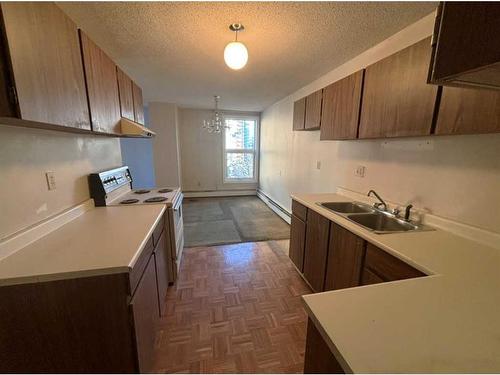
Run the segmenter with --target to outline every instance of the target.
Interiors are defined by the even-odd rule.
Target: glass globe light
[[[248,52],[246,47],[243,43],[235,41],[236,42],[231,42],[226,45],[224,52],[224,59],[226,63],[230,68],[234,70],[238,70],[242,68],[247,64],[248,58]]]

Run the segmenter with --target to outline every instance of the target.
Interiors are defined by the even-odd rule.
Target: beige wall
[[[290,192],[330,192],[341,186],[364,194],[372,187],[386,199],[401,203],[413,202],[416,206],[425,208],[435,214],[500,233],[500,140],[500,134],[490,135],[430,137],[384,140],[348,141],[319,141],[319,131],[307,132],[292,132],[292,120],[293,102],[304,96],[430,35],[433,27],[433,14],[423,19],[268,108],[263,113],[261,119],[261,144],[260,189],[287,209],[291,207]],[[366,174],[364,178],[355,177],[354,172],[357,165],[366,166]],[[317,169],[317,161],[321,162],[321,169]]]
[[[120,166],[122,161],[119,140],[115,138],[84,136],[74,134],[40,130],[18,128],[0,125],[0,238],[3,238],[28,226],[87,200],[89,196],[87,177],[89,173],[109,168]],[[48,191],[45,175],[46,170],[55,172],[57,189]]]
[[[256,189],[257,184],[233,184],[223,183],[223,173],[222,162],[223,158],[222,149],[222,138],[220,134],[210,134],[201,128],[204,119],[209,119],[212,115],[212,110],[191,109],[179,108],[179,144],[181,160],[182,182],[182,187],[184,191],[215,191],[249,189]],[[259,115],[258,113],[250,113],[226,111],[226,113],[240,114]]]
[[[176,187],[180,186],[180,165],[178,145],[178,109],[176,105],[171,103],[151,102],[148,107],[149,113],[149,127],[158,134],[153,139],[154,169],[155,169],[156,183],[157,187]]]

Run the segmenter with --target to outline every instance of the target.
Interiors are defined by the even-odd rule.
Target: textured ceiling
[[[136,81],[143,87],[145,101],[163,101],[175,103],[181,106],[203,108],[213,106],[212,94],[221,94],[221,107],[226,109],[255,110],[259,111],[282,98],[431,12],[437,4],[432,2],[60,2],[59,6]],[[249,58],[247,66],[239,71],[232,71],[224,64],[223,53],[225,45],[235,37],[228,29],[228,24],[241,21],[246,29],[238,38],[248,46]]]

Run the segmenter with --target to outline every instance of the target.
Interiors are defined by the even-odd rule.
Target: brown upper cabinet
[[[305,120],[306,100],[305,96],[304,98],[294,102],[293,115],[293,130],[304,130]]]
[[[323,96],[323,90],[321,89],[311,94],[306,97],[306,106],[305,115],[304,130],[316,130],[320,129],[321,125],[321,112]]]
[[[144,112],[143,101],[142,90],[138,85],[133,82],[132,83],[133,100],[134,106],[134,117],[136,122],[141,124],[144,125]]]
[[[429,72],[429,82],[441,85],[464,86],[482,86],[500,89],[500,49],[498,37],[500,33],[500,2],[443,2],[438,7],[433,39],[433,52]]]
[[[2,46],[1,81],[0,109],[2,116],[17,117],[27,120],[90,130],[90,120],[79,44],[77,26],[52,2],[1,2],[5,36],[7,43]],[[6,58],[10,55],[10,61]]]
[[[120,106],[116,65],[81,29],[80,31],[80,38],[84,64],[84,68],[87,85],[92,127],[94,131],[109,133],[120,133]]]
[[[119,94],[120,103],[121,117],[126,118],[130,120],[135,121],[134,111],[133,88],[133,84],[131,79],[117,66],[117,75]]]
[[[321,127],[320,140],[332,140],[357,139],[363,81],[364,71],[363,69],[334,83],[323,89],[323,99],[321,117]]]
[[[438,88],[427,84],[426,80],[430,55],[430,39],[427,38],[386,58],[366,68],[364,82],[359,133],[359,138],[368,138],[414,136],[430,135],[432,126]]]
[[[439,111],[437,118],[435,133],[439,135],[454,134],[467,134],[490,133],[500,132],[500,90],[469,88],[444,87],[442,93]]]

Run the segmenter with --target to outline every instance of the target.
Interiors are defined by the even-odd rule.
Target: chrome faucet
[[[375,207],[379,209],[380,209],[380,206],[383,206],[383,210],[386,211],[387,211],[387,205],[383,199],[373,190],[370,190],[367,195],[367,196],[371,196],[372,193],[380,202],[381,203],[375,203],[374,206]]]

